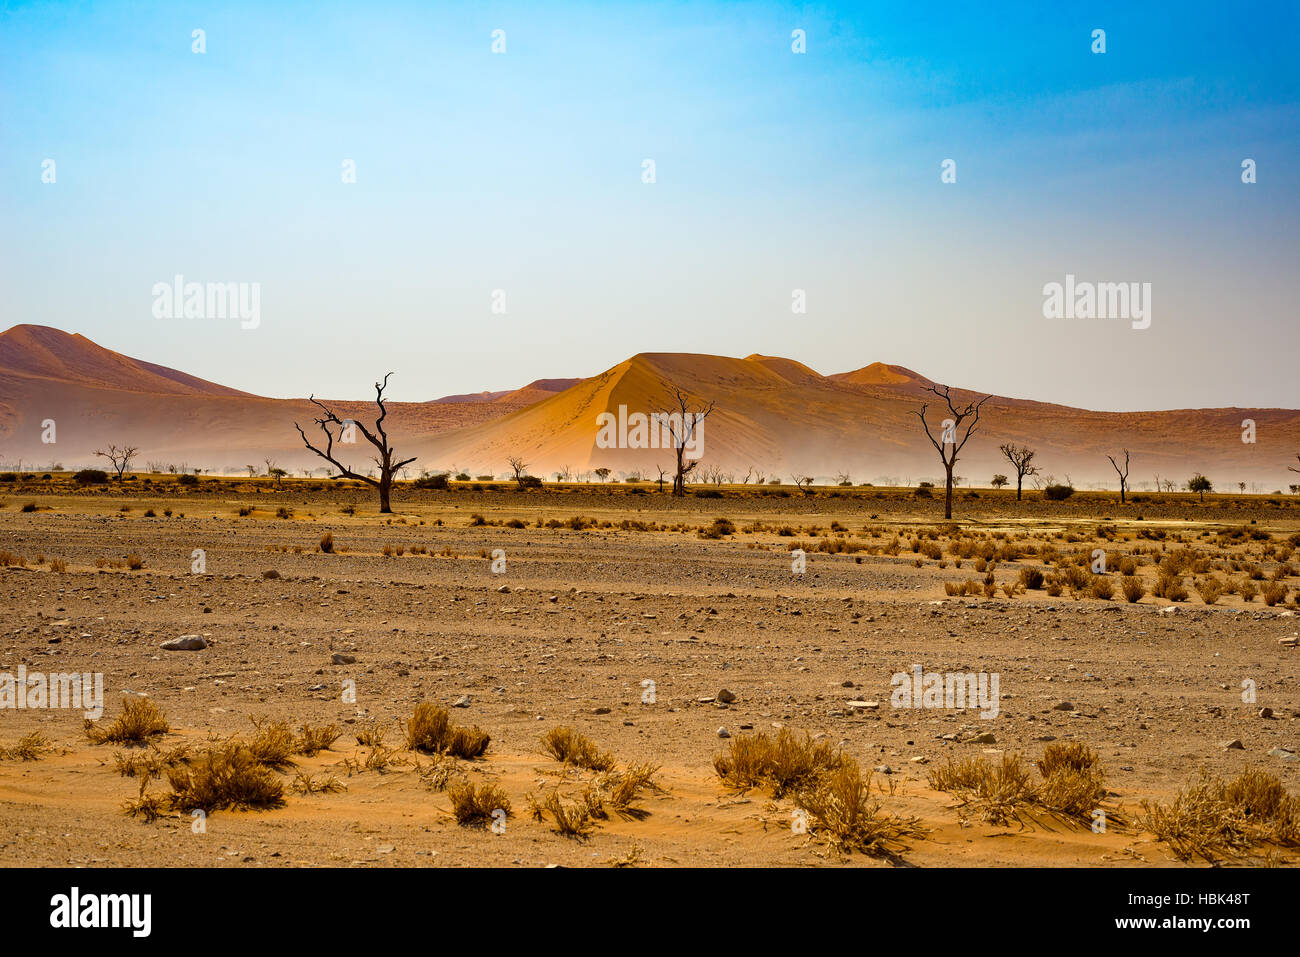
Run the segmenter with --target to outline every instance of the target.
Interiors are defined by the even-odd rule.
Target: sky
[[[786,355],[827,374],[890,361],[955,386],[1103,410],[1299,406],[1300,266],[1300,5],[1204,3],[789,4],[786,3],[0,3],[0,325],[51,324],[118,351],[261,395],[363,398],[389,369],[394,400],[513,388],[540,377],[593,376],[639,352]],[[1045,317],[1045,285],[1074,281],[1150,284],[1150,320]],[[258,284],[258,318],[167,315],[157,290],[180,274],[185,282]],[[1243,160],[1254,160],[1255,183],[1243,183]]]

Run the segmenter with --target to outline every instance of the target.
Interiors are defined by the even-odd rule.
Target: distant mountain
[[[828,477],[845,472],[856,482],[937,478],[941,469],[915,414],[924,402],[936,434],[946,413],[928,378],[903,367],[877,362],[853,371],[825,376],[795,360],[754,354],[744,358],[675,353],[643,353],[587,379],[539,379],[517,390],[389,404],[388,432],[402,455],[418,455],[418,470],[455,468],[477,473],[502,474],[509,456],[523,456],[533,474],[548,475],[565,467],[577,472],[601,467],[653,476],[672,459],[671,450],[599,447],[598,416],[659,411],[672,385],[716,407],[705,423],[703,465],[742,477],[754,470],[789,481],[791,473]],[[294,422],[311,432],[316,409],[307,400],[262,398],[108,350],[83,337],[42,326],[20,325],[0,334],[0,461],[78,465],[91,462],[93,450],[109,443],[137,445],[139,466],[155,461],[231,471],[271,458],[287,469],[321,468],[323,463],[301,447]],[[1105,454],[1130,449],[1134,484],[1162,476],[1181,482],[1199,469],[1224,488],[1243,481],[1285,488],[1300,439],[1300,411],[1240,408],[1110,413],[997,396],[985,403],[978,431],[961,455],[957,472],[981,483],[1010,468],[997,450],[1005,441],[1030,445],[1045,472],[1080,483],[1115,479]],[[331,401],[340,416],[373,420],[373,403],[367,400]],[[351,463],[367,469],[370,455],[364,443],[349,451]],[[46,420],[57,423],[56,445],[40,442]],[[1242,442],[1243,419],[1255,421],[1256,443]],[[954,388],[954,401],[963,403],[979,396]]]

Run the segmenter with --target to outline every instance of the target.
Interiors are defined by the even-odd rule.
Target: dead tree
[[[311,396],[309,400],[322,411],[323,415],[314,420],[326,437],[326,444],[323,450],[315,446],[309,441],[302,428],[295,421],[295,426],[303,440],[305,447],[327,461],[338,470],[337,478],[348,478],[365,482],[379,491],[381,513],[391,513],[390,496],[394,476],[399,469],[415,461],[417,456],[397,461],[383,424],[387,414],[383,395],[391,372],[385,375],[382,381],[376,383],[376,404],[379,410],[373,432],[359,421],[350,418],[346,423],[324,404]],[[346,427],[355,427],[378,452],[373,460],[379,469],[379,477],[360,474],[340,462],[334,455],[334,442],[341,439]],[[336,425],[339,431],[337,437],[333,429]]]
[[[940,439],[936,440],[926,419],[928,403],[923,403],[920,409],[915,411],[922,423],[927,437],[939,453],[945,469],[946,478],[945,519],[952,519],[952,497],[954,480],[953,469],[958,459],[958,454],[974,432],[978,424],[981,407],[991,396],[987,395],[977,402],[969,402],[960,410],[954,406],[949,386],[930,386],[928,390],[944,400],[952,418],[943,420]],[[957,439],[957,431],[968,421],[959,443]],[[950,446],[951,452],[944,452]]]
[[[800,476],[796,474],[792,474],[791,476],[794,483],[807,497],[815,494],[812,488],[814,477],[808,476]]]
[[[658,491],[662,494],[665,476],[667,473],[667,469],[661,465],[655,464],[658,472]]]
[[[107,458],[110,462],[117,475],[118,481],[122,480],[123,473],[128,469],[132,460],[138,452],[138,447],[119,447],[115,445],[109,445],[107,451],[97,450],[93,453],[95,456]],[[18,466],[21,472],[21,460]]]
[[[1294,472],[1300,473],[1300,468],[1288,466],[1288,470]],[[1300,452],[1297,455],[1297,461],[1300,462]]]
[[[1013,466],[1017,474],[1017,500],[1021,501],[1023,482],[1024,478],[1038,473],[1039,468],[1030,464],[1036,453],[1031,448],[1010,444],[1000,445],[1000,450]]]
[[[512,470],[514,479],[520,488],[524,487],[524,479],[527,474],[528,464],[521,457],[513,456],[507,459],[508,465]]]
[[[1122,470],[1118,464],[1115,457],[1108,454],[1107,456],[1118,475],[1120,480],[1121,504],[1125,503],[1125,497],[1128,483],[1129,465],[1129,451],[1125,448],[1123,451],[1125,464]]]
[[[698,456],[688,462],[685,457],[687,448],[698,434],[703,422],[714,410],[715,404],[712,400],[707,404],[692,401],[678,386],[668,385],[669,395],[652,417],[652,422],[669,431],[676,458],[672,492],[673,496],[684,496],[687,476],[700,464]]]

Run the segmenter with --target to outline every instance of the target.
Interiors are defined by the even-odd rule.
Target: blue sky
[[[377,374],[393,369],[396,399],[519,386],[536,377],[595,374],[640,351],[785,354],[828,374],[886,360],[957,385],[1101,409],[1297,405],[1300,118],[1297,4],[724,4],[687,3],[151,4],[0,4],[0,283],[6,325],[32,321],[82,333],[114,349],[264,395],[366,397]],[[1044,319],[1042,286],[1070,273],[1087,280],[1153,283],[1152,327],[1134,331],[1126,321]],[[180,273],[191,281],[261,283],[261,322],[255,330],[226,319],[155,319],[151,287]],[[807,315],[791,314],[792,289],[806,290]],[[1256,160],[1258,183],[1241,183],[1242,159]],[[943,160],[956,160],[957,183],[939,181]],[[356,184],[341,183],[342,160],[356,161]],[[56,160],[56,183],[41,183],[42,160]],[[206,53],[191,52],[193,29],[206,31]],[[794,29],[806,31],[807,53],[791,52]],[[655,160],[656,183],[642,183],[642,160]],[[1106,53],[1090,52],[1096,28],[1106,30]],[[504,290],[506,314],[490,311],[495,289]],[[505,31],[506,53],[491,52],[496,29]]]

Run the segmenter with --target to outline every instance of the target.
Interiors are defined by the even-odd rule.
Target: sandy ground
[[[103,671],[108,718],[126,693],[152,697],[173,724],[163,747],[250,731],[249,715],[344,728],[333,748],[298,763],[347,785],[340,794],[291,795],[281,810],[213,813],[201,835],[179,814],[145,824],[121,812],[138,785],[114,771],[115,746],[88,744],[79,712],[0,710],[0,745],[40,729],[57,749],[37,761],[0,760],[0,863],[6,865],[353,866],[605,865],[632,857],[641,865],[890,865],[862,855],[842,859],[791,827],[793,803],[722,788],[711,764],[730,735],[787,728],[829,738],[869,769],[886,811],[917,816],[930,833],[911,841],[902,859],[918,866],[1135,866],[1171,864],[1170,851],[1139,830],[1093,831],[1044,818],[1004,828],[964,819],[952,796],[929,788],[926,772],[947,759],[1019,751],[1034,759],[1049,740],[1084,741],[1099,750],[1116,803],[1131,814],[1143,798],[1167,800],[1201,767],[1226,775],[1262,766],[1297,791],[1300,763],[1268,754],[1273,748],[1300,752],[1300,651],[1281,642],[1300,628],[1295,612],[1231,597],[1210,608],[1195,598],[1162,616],[1167,602],[1053,598],[1038,590],[1010,598],[947,598],[943,585],[973,574],[913,555],[809,554],[806,574],[792,573],[788,539],[768,530],[705,541],[695,531],[535,528],[535,520],[583,515],[695,526],[725,515],[733,521],[883,527],[886,534],[935,526],[936,505],[841,498],[675,501],[665,496],[471,493],[395,497],[396,516],[382,516],[360,491],[356,515],[340,514],[340,493],[296,489],[221,496],[9,495],[0,515],[0,548],[24,557],[28,565],[0,568],[0,671]],[[408,769],[347,774],[340,762],[359,753],[353,733],[374,719],[393,729],[423,699],[451,706],[454,719],[493,735],[485,760],[462,763],[469,780],[500,783],[515,809],[503,834],[456,825],[446,797]],[[526,793],[576,795],[591,774],[564,769],[538,747],[540,733],[570,724],[625,761],[649,761],[662,766],[643,819],[602,821],[586,841],[564,837],[524,814]],[[1000,714],[986,721],[974,711],[890,708],[890,676],[920,663],[927,671],[999,673]],[[968,528],[1068,532],[1103,515],[1007,505],[967,503]],[[1219,510],[1140,505],[1147,519],[1190,534],[1248,523],[1253,512],[1236,502]],[[1277,537],[1300,529],[1293,512],[1259,509],[1260,523]],[[211,645],[196,652],[163,652],[158,644],[182,634],[203,634]],[[470,515],[528,521],[526,529],[470,524]],[[1135,508],[1104,510],[1121,533],[1132,526]],[[328,530],[344,552],[321,554],[316,542]],[[1013,581],[1024,560],[997,568],[997,581]],[[132,552],[145,559],[139,571],[112,566]],[[493,574],[488,553],[504,549],[506,573]],[[206,575],[191,574],[194,549],[206,551]],[[1243,680],[1256,682],[1257,702],[1242,702]],[[655,703],[642,703],[643,681],[654,681]],[[346,680],[355,681],[356,703],[341,700]],[[51,556],[67,561],[66,573],[49,570]],[[412,556],[411,545],[449,554]],[[356,661],[333,665],[335,651]]]

